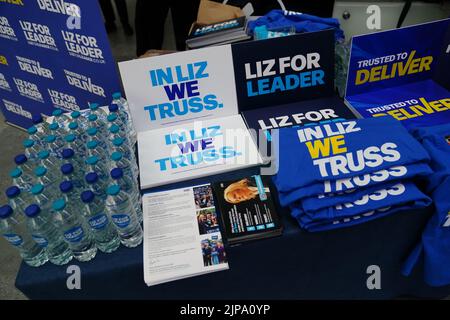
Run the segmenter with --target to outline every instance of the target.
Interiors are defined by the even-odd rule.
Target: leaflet
[[[211,184],[145,194],[142,199],[143,203],[144,223],[144,280],[148,286],[227,269],[229,268],[221,234],[214,202]]]

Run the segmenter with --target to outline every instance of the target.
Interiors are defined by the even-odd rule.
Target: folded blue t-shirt
[[[413,135],[419,140],[430,155],[431,159],[431,163],[430,165],[434,172],[429,178],[429,184],[428,189],[430,192],[440,185],[445,178],[450,174],[450,122],[449,124],[420,128],[414,131]]]
[[[312,185],[296,189],[289,192],[279,192],[279,198],[281,206],[287,206],[301,199],[308,199],[308,201],[317,201],[317,197],[338,192],[352,191],[363,188],[368,188],[383,183],[391,181],[396,181],[402,179],[410,179],[417,176],[426,176],[432,173],[430,166],[426,163],[415,163],[405,166],[396,166],[360,176],[316,183]],[[321,203],[325,199],[320,199]]]
[[[401,210],[420,208],[425,207],[431,204],[431,199],[421,192],[412,182],[407,181],[405,182],[394,182],[385,185],[380,189],[369,194],[366,194],[359,199],[350,203],[342,204],[319,210],[313,213],[306,213],[299,204],[291,207],[291,214],[299,223],[302,227],[310,231],[315,231],[331,229],[364,222],[368,219],[374,219]]]
[[[285,128],[279,130],[278,171],[273,179],[278,191],[284,193],[320,182],[359,176],[395,166],[429,161],[429,155],[419,142],[412,137],[399,121],[389,117],[379,117],[346,121],[299,128]]]
[[[412,252],[404,264],[402,269],[402,273],[407,276],[411,273],[415,265],[423,258],[424,264],[424,278],[427,283],[432,286],[441,286],[450,284],[450,199],[449,195],[450,185],[450,175],[448,175],[435,190],[432,195],[433,200],[435,204],[436,211],[430,219],[422,234],[421,241]]]
[[[324,18],[312,15],[275,9],[270,11],[270,12],[254,21],[249,21],[248,25],[248,29],[251,35],[253,32],[255,27],[265,25],[268,29],[294,26],[296,30],[296,33],[320,31],[327,29],[334,29],[335,33],[335,39],[340,40],[345,38],[344,33],[340,26],[339,20],[332,18]]]

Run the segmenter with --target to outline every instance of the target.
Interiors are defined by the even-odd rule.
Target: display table
[[[327,232],[309,233],[302,231],[286,211],[281,212],[284,229],[283,236],[251,242],[227,248],[230,270],[195,277],[150,287],[144,283],[143,272],[142,246],[132,249],[122,247],[113,254],[98,253],[93,261],[82,263],[73,261],[69,264],[79,265],[81,270],[81,290],[70,290],[66,288],[67,266],[56,266],[49,263],[39,268],[33,268],[22,263],[16,279],[16,287],[31,299],[239,299],[387,299],[403,296],[434,298],[443,298],[450,295],[450,286],[435,288],[427,286],[424,282],[421,268],[417,268],[411,277],[407,278],[400,274],[401,264],[419,238],[422,230],[432,212],[432,208],[425,210],[406,211],[356,226]],[[172,188],[238,177],[242,174],[248,175],[257,173],[253,168],[243,171],[209,177],[172,185]],[[381,269],[381,290],[368,290],[366,284],[368,276],[366,270],[369,265],[378,265]]]

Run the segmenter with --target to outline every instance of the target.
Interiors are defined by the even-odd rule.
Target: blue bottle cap
[[[121,137],[117,137],[112,140],[114,141],[112,141],[114,146],[121,146],[123,144],[124,140],[125,139]]]
[[[16,155],[16,158],[15,156],[14,160],[17,165],[20,165],[26,162],[27,162],[28,158],[23,154],[18,154],[20,155]]]
[[[64,209],[66,205],[66,203],[64,199],[62,198],[60,199],[58,199],[54,201],[52,206],[54,210],[58,211]]]
[[[76,122],[71,122],[68,127],[70,128],[68,129],[74,130],[78,128],[78,123]]]
[[[112,98],[115,99],[120,99],[122,97],[121,92],[115,92],[112,94]]]
[[[11,186],[6,189],[5,193],[8,199],[9,198],[13,198],[17,196],[21,193],[21,190],[16,186]]]
[[[62,153],[62,157],[65,159],[68,159],[74,156],[74,152],[73,149],[69,148],[65,148],[67,149],[63,149]]]
[[[111,158],[114,161],[118,161],[122,159],[122,157],[123,157],[121,152],[116,151],[112,153]]]
[[[65,141],[69,143],[74,142],[76,138],[76,135],[74,134],[69,134],[65,136]]]
[[[91,111],[92,110],[94,111],[97,110],[99,108],[99,104],[97,103],[91,103],[89,107]]]
[[[95,172],[91,172],[85,175],[85,180],[90,184],[94,183],[98,181],[98,174]]]
[[[46,142],[48,143],[52,143],[56,140],[56,136],[54,135],[48,135],[46,138]]]
[[[81,193],[81,198],[82,202],[87,203],[89,203],[93,201],[95,197],[94,193],[90,190],[86,190]]]
[[[59,127],[58,123],[54,123],[56,122],[52,123],[51,123],[49,127],[49,129],[53,131],[58,129]]]
[[[20,168],[16,168],[10,171],[10,177],[13,178],[17,178],[21,176],[22,174],[22,170]]]
[[[118,110],[118,105],[114,103],[112,104],[108,107],[108,108],[110,112],[117,112]]]
[[[31,193],[34,195],[40,194],[44,189],[44,186],[41,184],[35,184],[31,189]]]
[[[98,142],[94,140],[90,140],[92,141],[89,141],[86,145],[88,149],[94,149],[98,146]]]
[[[96,127],[92,127],[87,130],[87,134],[90,136],[92,136],[96,135],[98,131]]]
[[[30,218],[37,216],[41,211],[40,207],[36,204],[30,204],[25,210],[25,215]]]
[[[37,128],[35,126],[31,126],[31,127],[27,129],[28,134],[29,134],[31,135],[36,133],[37,132]]]
[[[64,193],[70,192],[73,188],[73,185],[71,181],[64,181],[60,183],[60,191]]]
[[[91,121],[96,121],[98,119],[97,115],[93,114],[91,114],[88,116],[88,120]]]
[[[47,173],[47,169],[43,166],[38,166],[35,170],[35,172],[36,176],[40,177],[46,174]]]
[[[61,172],[66,175],[67,174],[68,174],[72,173],[74,169],[72,164],[70,163],[65,163],[67,164],[63,164],[60,169],[61,169]]]
[[[110,174],[111,178],[115,180],[118,179],[122,178],[123,176],[123,170],[120,168],[115,168],[111,170]]]
[[[96,156],[91,156],[86,159],[86,163],[90,165],[95,165],[98,161],[98,157]]]
[[[34,141],[30,139],[27,139],[23,141],[23,146],[26,148],[32,147],[34,145]]]
[[[75,119],[80,117],[81,113],[78,111],[74,111],[71,113],[71,117]]]
[[[32,123],[34,124],[38,124],[43,122],[43,118],[41,114],[36,114],[32,115]]]
[[[120,186],[118,185],[112,185],[107,188],[107,194],[109,195],[113,195],[113,196],[118,194],[120,191]]]
[[[43,150],[39,152],[38,155],[39,159],[45,159],[49,157],[50,153],[48,150]]]
[[[53,111],[52,114],[54,116],[58,116],[62,115],[63,111],[61,109],[57,109]]]
[[[113,113],[111,115],[110,113],[107,117],[107,121],[109,122],[112,122],[116,120],[117,119],[117,115]]]
[[[5,219],[7,218],[13,214],[13,209],[8,205],[4,205],[0,207],[0,217],[1,219]]]
[[[109,132],[115,134],[113,133],[118,133],[120,131],[120,127],[118,125],[114,124],[109,127]]]

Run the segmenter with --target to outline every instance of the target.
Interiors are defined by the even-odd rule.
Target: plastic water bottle
[[[89,114],[88,118],[88,127],[94,127],[102,134],[106,133],[105,132],[105,124],[102,119],[101,119],[95,114]]]
[[[73,182],[71,181],[64,181],[60,183],[59,188],[66,202],[68,202],[72,204],[76,204],[79,203],[79,198],[81,194],[81,190],[79,189],[74,188]],[[78,210],[81,209],[77,207]]]
[[[40,143],[43,139],[45,136],[43,132],[38,131],[37,127],[36,126],[32,126],[27,129],[27,133],[29,134],[29,139],[30,139],[38,143]]]
[[[40,150],[40,148],[38,144],[36,144],[34,140],[30,139],[25,139],[23,142],[23,147],[25,148],[24,152],[25,156],[29,159],[36,159],[37,157],[37,155]]]
[[[53,123],[57,123],[60,127],[65,128],[66,122],[68,122],[70,119],[69,115],[61,110],[62,109],[57,109],[52,112],[53,119]]]
[[[88,136],[88,139],[97,141],[101,149],[102,148],[105,152],[109,149],[109,145],[105,142],[108,140],[104,138],[104,134],[97,129],[97,127],[93,126],[95,127],[91,127],[86,131]]]
[[[43,166],[50,169],[55,169],[61,166],[61,159],[57,158],[55,154],[51,155],[49,151],[50,150],[43,150],[38,153],[39,165]]]
[[[41,114],[33,114],[32,117],[32,121],[33,125],[37,128],[38,132],[44,137],[50,134],[49,125],[43,118]]]
[[[87,152],[87,156],[96,156],[99,160],[100,161],[105,162],[108,158],[107,154],[107,150],[104,149],[106,148],[101,148],[99,142],[96,140],[91,140],[86,143]]]
[[[32,195],[32,200],[31,198],[30,202],[35,203],[41,208],[45,210],[52,211],[52,199],[56,199],[59,194],[58,190],[54,190],[54,188],[50,188],[46,189],[42,184],[38,183],[33,186],[30,191]]]
[[[112,149],[114,148],[113,143],[114,139],[119,138],[124,138],[125,140],[125,144],[127,145],[130,150],[135,150],[132,148],[132,144],[125,133],[124,132],[117,124],[112,124],[108,129],[109,132],[108,139],[109,148]]]
[[[123,245],[127,247],[136,247],[142,242],[143,236],[143,232],[137,216],[131,203],[128,195],[117,185],[110,185],[107,190],[108,198],[107,196],[106,205],[108,215],[115,225],[121,240],[120,240]]]
[[[91,103],[89,107],[90,109],[91,114],[95,114],[101,120],[102,120],[106,119],[107,113],[100,107],[98,103]]]
[[[25,218],[25,216],[16,212],[9,205],[0,206],[0,231],[4,238],[12,245],[17,248],[23,260],[30,266],[37,267],[45,264],[48,260],[45,250],[32,240],[31,234],[27,229]]]
[[[89,225],[95,242],[99,250],[106,253],[110,253],[116,250],[120,245],[120,239],[114,226],[106,213],[105,205],[103,200],[95,196],[93,192],[89,190],[82,192],[81,199],[85,206],[82,213]]]
[[[125,139],[120,137],[116,137],[112,141],[113,146],[111,150],[113,152],[121,152],[123,157],[129,161],[133,163],[136,163],[136,158],[134,153],[125,143]]]
[[[31,160],[30,162],[25,154],[19,154],[14,157],[14,161],[18,168],[20,168],[23,172],[28,174],[32,174],[34,165]]]
[[[60,151],[64,145],[64,143],[60,136],[58,136],[51,134],[52,135],[48,135],[45,139],[46,144],[46,149],[49,150],[54,153],[57,154],[59,153],[59,149]]]
[[[46,210],[42,210],[38,204],[32,204],[25,209],[25,213],[28,218],[27,222],[28,226],[28,229],[31,233],[32,238],[40,247],[44,249],[50,262],[57,265],[63,265],[72,260],[72,252],[60,233],[52,221],[51,213]]]
[[[80,169],[73,166],[72,163],[64,163],[60,168],[62,175],[63,179],[67,181],[71,181],[75,189],[79,189],[78,190],[80,194],[81,192],[85,185],[83,177],[83,173]]]
[[[137,163],[132,162],[127,159],[124,158],[121,152],[116,151],[112,153],[110,158],[111,162],[111,168],[121,168],[126,176],[133,178],[133,182],[137,184],[138,174],[139,176],[139,170],[136,164]]]
[[[77,137],[74,133],[70,133],[64,137],[64,139],[66,143],[65,148],[69,148],[79,153],[84,154],[86,150],[83,142],[81,138]]]
[[[124,108],[119,108],[119,105],[113,102],[109,107],[110,115],[112,114],[116,114],[117,116],[117,120],[122,124],[121,127],[122,127],[126,130],[127,134],[131,139],[130,140],[132,144],[133,147],[136,142],[137,136],[137,135],[134,129],[131,119],[128,114],[125,110]]]
[[[106,199],[106,191],[108,184],[106,179],[100,179],[99,175],[95,172],[89,172],[89,173],[85,175],[86,187],[90,189],[94,193],[97,198],[104,200]]]
[[[63,159],[63,161],[72,163],[73,166],[78,168],[82,171],[85,166],[85,163],[83,157],[82,159],[81,153],[75,153],[73,149],[69,148],[65,148],[64,150],[63,148],[61,155]]]
[[[12,180],[13,185],[19,186],[21,188],[27,191],[31,189],[33,182],[33,177],[29,175],[23,173],[23,171],[19,168],[15,168],[11,170],[9,174]]]
[[[55,223],[60,231],[63,235],[64,239],[73,253],[74,258],[80,261],[89,261],[95,257],[97,249],[88,228],[86,226],[80,213],[79,201],[76,203],[67,203],[65,199],[61,198],[53,202],[53,210],[55,211],[54,218]]]
[[[74,111],[69,115],[71,116],[71,120],[74,121],[78,122],[81,127],[85,129],[86,129],[87,125],[87,119],[83,116],[82,115],[79,111]]]
[[[127,113],[129,121],[133,122],[132,121],[132,118],[131,113],[128,102],[127,101],[122,95],[120,92],[116,92],[112,94],[112,104],[117,104],[119,107],[120,108]]]
[[[106,180],[109,178],[109,174],[108,167],[102,162],[100,160],[97,156],[89,156],[86,160],[86,166],[87,164],[86,171],[89,172],[96,172],[99,176],[100,179]]]
[[[69,130],[70,131],[68,132],[73,134],[79,139],[83,142],[86,140],[85,133],[83,129],[79,126],[78,122],[74,121],[71,121],[68,126]]]
[[[54,122],[50,124],[49,127],[50,132],[49,135],[54,135],[56,136],[65,134],[66,130],[65,131],[64,127],[59,124],[55,122]]]
[[[11,206],[15,213],[22,214],[23,214],[29,200],[29,197],[27,193],[23,192],[22,191],[18,186],[11,186],[6,189],[5,194],[8,200],[10,206]]]
[[[122,190],[129,195],[132,204],[135,212],[136,212],[139,222],[142,222],[143,216],[141,204],[142,202],[141,198],[140,191],[137,184],[132,181],[128,176],[124,176],[123,170],[120,168],[115,168],[110,171],[110,175],[114,183],[120,186],[121,190]]]
[[[36,180],[37,182],[42,184],[47,188],[49,188],[59,181],[61,180],[61,175],[57,169],[49,171],[46,167],[42,166],[38,166],[35,170],[35,174],[37,178]]]

